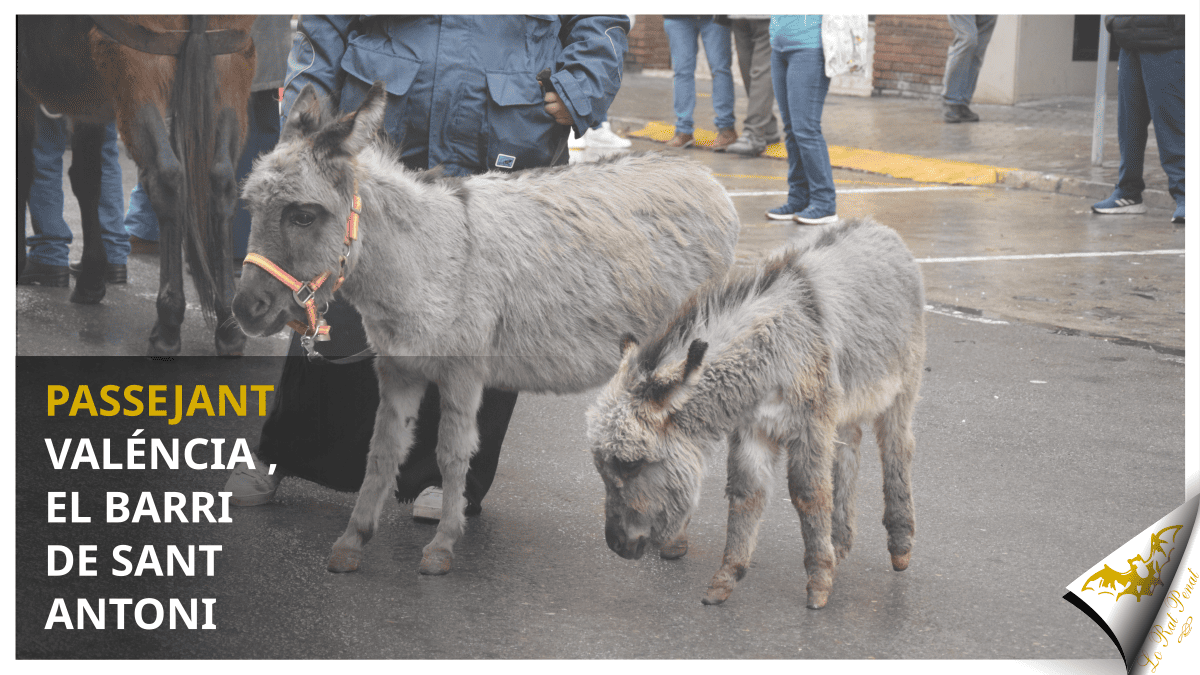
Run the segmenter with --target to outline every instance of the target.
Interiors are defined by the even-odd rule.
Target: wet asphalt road
[[[1097,218],[1084,198],[994,188],[934,189],[884,177],[838,171],[839,213],[844,217],[870,215],[898,230],[923,264],[929,303],[927,370],[915,419],[917,534],[912,566],[903,574],[890,571],[882,525],[879,467],[872,441],[865,440],[859,492],[858,540],[841,567],[829,605],[819,612],[804,609],[803,544],[781,477],[749,573],[724,606],[707,608],[698,602],[721,558],[724,536],[723,461],[716,461],[691,529],[691,550],[682,561],[621,560],[603,545],[603,490],[585,448],[583,414],[593,395],[520,397],[494,487],[457,547],[454,568],[448,577],[421,578],[415,569],[434,528],[410,521],[409,507],[390,502],[360,572],[335,576],[323,570],[330,546],[345,526],[355,497],[286,479],[274,505],[234,511],[231,525],[157,526],[147,536],[161,542],[223,542],[216,576],[159,583],[126,579],[47,580],[43,545],[62,536],[44,526],[44,492],[64,479],[48,471],[37,424],[17,429],[21,476],[33,477],[18,496],[18,513],[32,514],[19,531],[17,657],[224,658],[566,658],[1115,659],[1117,650],[1097,626],[1061,598],[1066,583],[1184,500],[1183,255],[1183,231],[1161,218]],[[141,355],[152,320],[157,258],[133,256],[129,286],[113,287],[100,307],[71,306],[66,290],[17,287],[18,355]],[[50,597],[216,597],[217,631],[53,632],[43,630]],[[738,258],[747,262],[807,228],[767,225],[759,214],[783,201],[785,163],[692,151],[730,190],[745,223]],[[144,489],[220,490],[225,472],[149,472]],[[212,367],[252,382],[275,383],[278,361],[253,357]],[[257,419],[225,419],[218,427],[198,422],[170,433],[257,438]],[[212,354],[211,335],[190,308],[184,353]],[[102,545],[131,540],[131,531],[66,526]],[[279,337],[250,340],[250,355],[282,355],[287,342]],[[43,401],[18,391],[18,421],[44,415]],[[106,473],[83,479],[86,491],[127,478]],[[1068,254],[1072,257],[955,261],[951,258]],[[130,422],[119,419],[111,434],[128,434]],[[45,366],[26,359],[27,373]]]

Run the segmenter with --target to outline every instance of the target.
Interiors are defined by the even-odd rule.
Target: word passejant
[[[219,384],[215,396],[211,396],[206,385],[196,385],[191,389],[190,397],[185,394],[183,385],[127,385],[123,387],[116,385],[101,386],[94,396],[90,385],[77,385],[73,397],[67,385],[47,385],[47,415],[53,417],[64,412],[58,408],[65,408],[69,402],[70,406],[66,414],[73,417],[85,413],[91,416],[115,416],[119,414],[132,417],[142,415],[166,417],[174,410],[168,424],[177,424],[185,416],[190,417],[202,411],[210,417],[224,416],[228,413],[246,417],[248,408],[247,389],[256,395],[258,416],[265,417],[267,412],[267,393],[273,391],[273,385],[241,385],[235,388]]]

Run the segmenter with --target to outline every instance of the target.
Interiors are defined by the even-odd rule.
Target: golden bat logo
[[[1160,577],[1161,569],[1169,560],[1175,546],[1166,551],[1165,545],[1174,543],[1176,536],[1183,526],[1181,524],[1164,528],[1157,533],[1151,535],[1149,557],[1145,558],[1140,554],[1127,560],[1129,571],[1119,572],[1108,565],[1087,579],[1080,591],[1090,590],[1100,594],[1115,595],[1114,601],[1119,600],[1123,595],[1133,595],[1139,603],[1143,595],[1153,596],[1155,587],[1163,584]],[[1170,543],[1163,537],[1164,533],[1173,530]],[[1090,587],[1093,581],[1098,582],[1098,588]],[[1161,562],[1156,554],[1161,554]],[[1118,591],[1118,584],[1123,588]]]

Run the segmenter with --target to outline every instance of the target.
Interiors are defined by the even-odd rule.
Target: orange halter
[[[245,258],[243,264],[253,264],[259,266],[293,291],[293,298],[295,302],[305,308],[308,318],[308,326],[299,321],[289,321],[287,325],[300,334],[302,343],[309,354],[313,353],[312,342],[317,341],[329,341],[330,328],[316,308],[315,295],[318,289],[331,277],[332,273],[326,270],[307,282],[301,282],[264,256],[257,253],[248,253]],[[362,202],[355,182],[351,211],[347,219],[342,252],[339,258],[339,268],[338,277],[332,290],[336,292],[345,279],[346,264],[352,242],[358,238],[360,213],[362,208]],[[306,295],[302,298],[301,291],[306,291]]]

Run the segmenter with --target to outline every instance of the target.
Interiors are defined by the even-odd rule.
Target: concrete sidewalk
[[[1098,200],[1109,196],[1115,184],[1120,157],[1117,140],[1115,96],[1109,98],[1104,123],[1103,166],[1091,166],[1094,100],[1090,97],[1063,97],[1010,105],[972,104],[981,119],[979,123],[947,124],[942,121],[940,100],[829,95],[824,106],[823,128],[834,167],[867,171],[924,182],[1003,186],[1082,196]],[[672,108],[672,81],[667,72],[626,73],[621,90],[608,114],[617,132],[626,135],[641,132],[643,137],[665,141],[675,120]],[[1159,162],[1155,138],[1151,132],[1145,157],[1146,204],[1153,209],[1173,210],[1174,200],[1167,192],[1167,179]],[[698,142],[714,131],[710,80],[697,78],[698,103],[694,112]],[[745,116],[746,97],[743,89],[737,89],[736,114],[739,133]],[[783,157],[782,147],[754,161],[765,161],[771,153]]]

